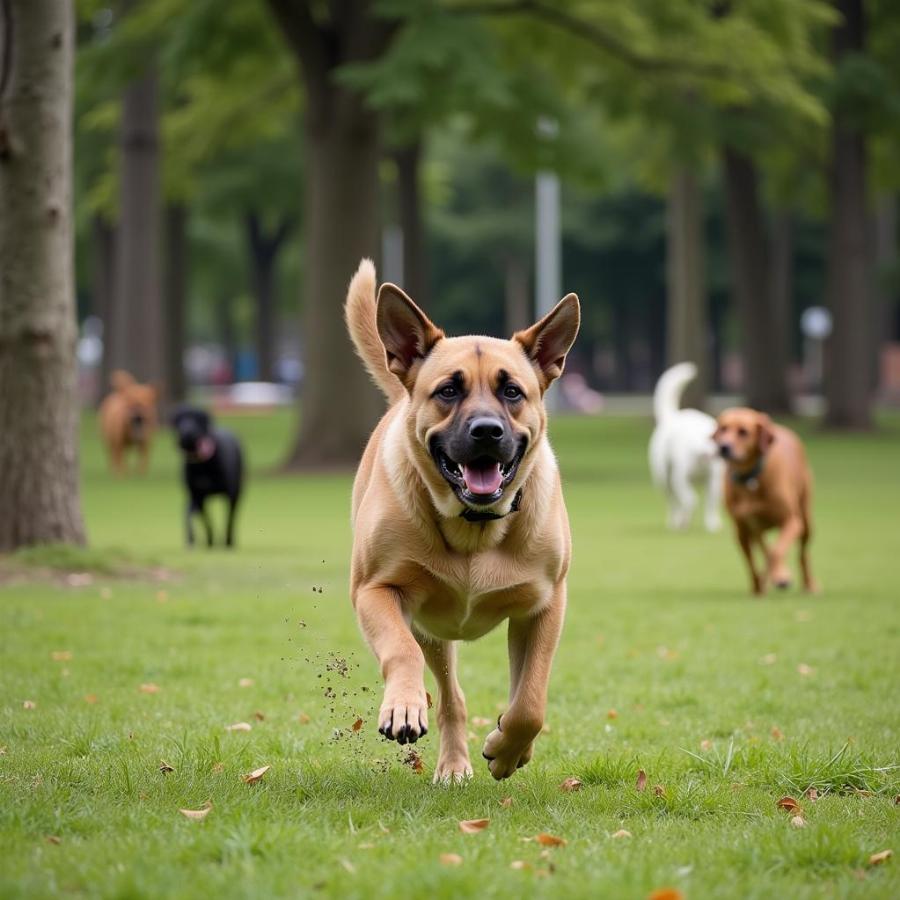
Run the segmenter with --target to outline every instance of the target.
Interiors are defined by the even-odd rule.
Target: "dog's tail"
[[[661,375],[654,390],[653,401],[654,416],[657,423],[661,423],[664,419],[678,411],[682,395],[686,386],[697,376],[697,366],[691,362],[682,362],[671,367]]]
[[[128,372],[121,369],[116,369],[110,375],[110,385],[115,390],[122,390],[136,383],[135,378]]]
[[[386,352],[378,333],[376,323],[376,271],[371,259],[363,259],[350,283],[345,304],[345,317],[350,335],[356,350],[373,380],[392,405],[406,393],[399,379],[387,368]]]

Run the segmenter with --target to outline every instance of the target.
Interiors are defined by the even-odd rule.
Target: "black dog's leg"
[[[239,495],[229,496],[228,500],[229,504],[226,531],[226,546],[230,548],[234,546],[234,527],[236,511],[239,499]]]
[[[208,512],[204,502],[201,501],[199,511],[202,518],[207,540],[207,546],[212,547],[214,543],[212,523]]]
[[[197,511],[193,500],[189,500],[187,507],[185,520],[186,530],[186,543],[188,547],[192,547],[194,544],[194,536],[192,516]]]

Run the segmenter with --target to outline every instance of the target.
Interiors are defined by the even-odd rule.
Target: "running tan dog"
[[[385,682],[378,731],[402,744],[427,734],[426,662],[438,684],[437,718],[441,741],[434,781],[461,780],[472,774],[467,746],[466,705],[456,672],[456,641],[480,638],[507,618],[511,681],[508,707],[482,748],[494,779],[507,778],[532,757],[533,742],[542,728],[551,665],[562,627],[571,547],[569,528],[556,462],[546,436],[545,390],[560,374],[579,327],[579,299],[570,293],[542,321],[506,340],[477,336],[447,338],[396,285],[382,284],[376,303],[376,278],[373,263],[364,259],[350,285],[345,311],[352,340],[372,377],[391,405],[372,435],[363,456],[353,489],[354,540],[350,591],[361,628],[379,662]]]
[[[140,472],[147,472],[150,448],[157,425],[157,409],[158,391],[154,386],[137,383],[131,374],[122,370],[115,370],[110,379],[112,391],[104,400],[99,409],[99,420],[101,432],[107,447],[111,468],[117,475],[125,472],[124,457],[126,449],[135,448],[138,452]]]
[[[779,588],[787,588],[792,580],[785,558],[793,542],[800,540],[800,560],[804,588],[810,592],[818,589],[810,568],[808,546],[811,535],[811,504],[812,476],[801,441],[793,431],[773,423],[767,415],[748,408],[733,408],[725,411],[719,416],[714,438],[727,465],[725,492],[726,506],[735,523],[739,543],[749,566],[753,594],[763,594],[769,581]],[[762,550],[767,566],[762,573],[757,570],[753,557],[754,545]],[[764,543],[764,533],[771,528],[779,529],[778,536],[770,548]]]

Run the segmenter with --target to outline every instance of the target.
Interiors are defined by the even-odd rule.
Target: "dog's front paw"
[[[533,753],[533,742],[540,730],[540,724],[530,723],[515,727],[512,722],[503,721],[503,716],[498,721],[498,727],[487,736],[483,749],[482,754],[488,762],[488,768],[495,779],[500,780],[510,777],[516,770],[529,762]]]
[[[424,688],[415,691],[386,688],[384,700],[379,713],[379,732],[391,740],[396,740],[399,744],[414,743],[428,732],[427,723],[427,700]]]
[[[463,783],[473,776],[473,771],[467,752],[444,755],[440,754],[433,778],[434,784],[452,784]]]

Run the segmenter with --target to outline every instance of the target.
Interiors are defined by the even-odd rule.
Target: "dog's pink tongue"
[[[462,470],[464,481],[469,492],[476,495],[491,495],[500,489],[502,482],[501,468],[499,463],[492,463],[486,467],[475,467],[463,464]]]

